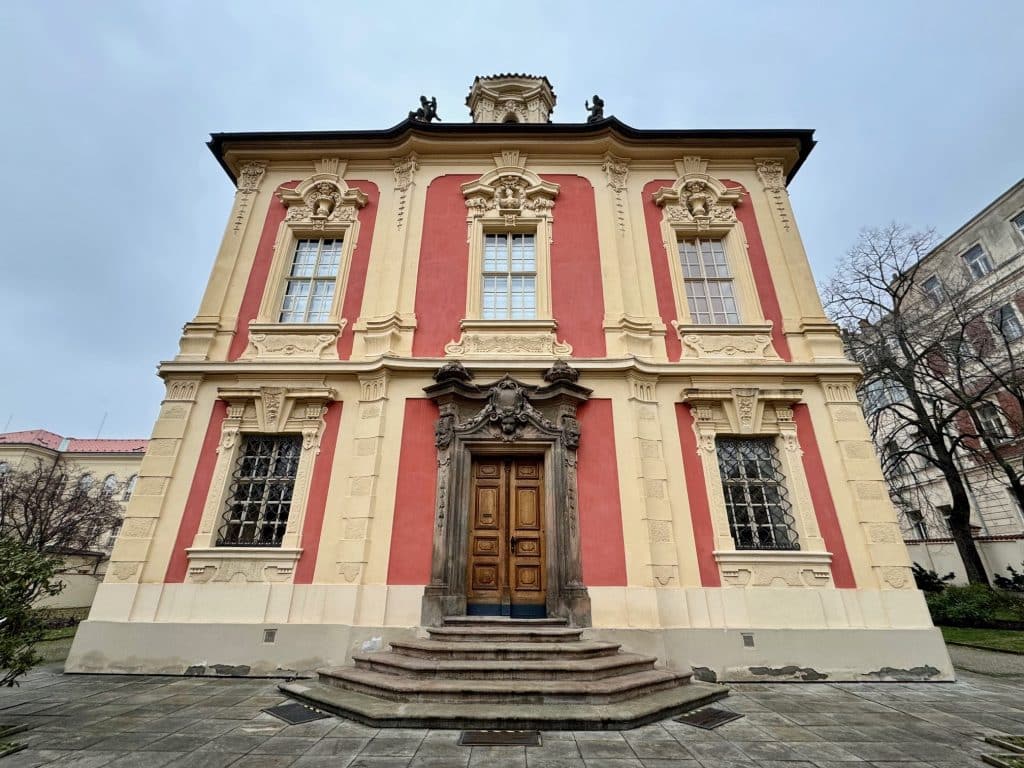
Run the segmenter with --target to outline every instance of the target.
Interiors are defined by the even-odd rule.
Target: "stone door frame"
[[[439,415],[435,430],[438,466],[431,580],[424,593],[421,620],[424,626],[439,626],[444,616],[466,615],[466,581],[472,456],[483,454],[544,455],[546,559],[546,615],[565,618],[574,626],[591,626],[590,599],[582,579],[578,510],[577,464],[576,453],[581,434],[575,408],[588,399],[592,391],[577,384],[579,373],[560,360],[543,375],[548,384],[541,387],[525,384],[509,376],[481,387],[472,383],[472,374],[457,362],[446,363],[434,376],[436,383],[425,388],[428,397],[438,405]]]

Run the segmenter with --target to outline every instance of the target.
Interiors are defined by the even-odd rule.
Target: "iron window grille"
[[[343,240],[339,239],[299,240],[296,246],[282,304],[280,323],[324,323],[328,321],[334,297],[335,287],[340,265]]]
[[[694,238],[679,241],[679,256],[683,276],[688,307],[692,321],[696,324],[739,324],[739,315],[733,288],[733,280],[730,273],[722,239],[700,239]]]
[[[218,532],[217,546],[275,547],[280,546],[286,530],[301,450],[301,437],[288,435],[247,435],[244,439],[232,478],[229,497],[223,523]]]
[[[530,233],[485,233],[483,258],[482,315],[483,319],[506,320],[536,319],[537,309],[535,234]]]
[[[798,550],[799,546],[795,523],[773,438],[718,438],[716,442],[717,454],[730,529],[737,549],[744,550]]]

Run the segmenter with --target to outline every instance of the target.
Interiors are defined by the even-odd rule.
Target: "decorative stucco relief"
[[[663,187],[653,194],[655,203],[664,209],[666,219],[675,230],[700,232],[715,228],[730,227],[737,223],[734,207],[740,202],[741,194],[737,191],[727,189],[721,181],[707,174],[707,161],[697,157],[685,157],[676,164],[680,175],[671,187]]]
[[[786,232],[791,231],[792,224],[789,213],[788,196],[786,185],[784,166],[781,160],[773,159],[755,159],[757,172],[764,188],[772,202],[774,212]]]
[[[693,325],[685,325],[675,321],[671,321],[686,349],[692,350],[694,356],[699,359],[740,359],[776,361],[780,359],[773,346],[771,336],[765,333],[728,332],[724,333],[694,333]]]
[[[572,348],[569,344],[558,341],[554,333],[546,332],[525,332],[520,333],[492,334],[481,332],[464,332],[458,341],[449,342],[445,347],[446,356],[453,357],[499,355],[532,356],[572,356]]]
[[[251,326],[249,334],[249,344],[242,358],[252,360],[294,360],[298,359],[317,360],[330,356],[324,354],[336,344],[339,332],[346,326],[343,319],[338,326],[338,332],[304,332],[293,327],[285,326],[270,327],[263,325],[259,326],[261,332],[255,332]]]

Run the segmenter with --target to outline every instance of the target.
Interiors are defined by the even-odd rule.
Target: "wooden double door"
[[[467,612],[471,615],[499,615],[528,618],[546,616],[546,562],[545,557],[543,456],[476,456],[472,462],[472,484],[470,496],[467,589]]]

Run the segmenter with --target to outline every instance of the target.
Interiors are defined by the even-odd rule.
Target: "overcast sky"
[[[148,437],[163,391],[154,366],[176,354],[181,325],[194,316],[233,201],[233,188],[204,145],[210,131],[373,129],[397,124],[424,94],[436,95],[444,121],[468,121],[464,97],[475,75],[514,71],[548,75],[558,96],[554,121],[582,121],[584,100],[598,92],[610,113],[637,128],[815,128],[819,144],[791,186],[793,205],[817,278],[822,280],[862,227],[897,220],[947,234],[1024,175],[1024,65],[1021,61],[1024,2],[646,2],[374,2],[60,2],[0,2],[0,65],[3,241],[0,247],[0,431],[39,428],[77,437],[104,437]]]

